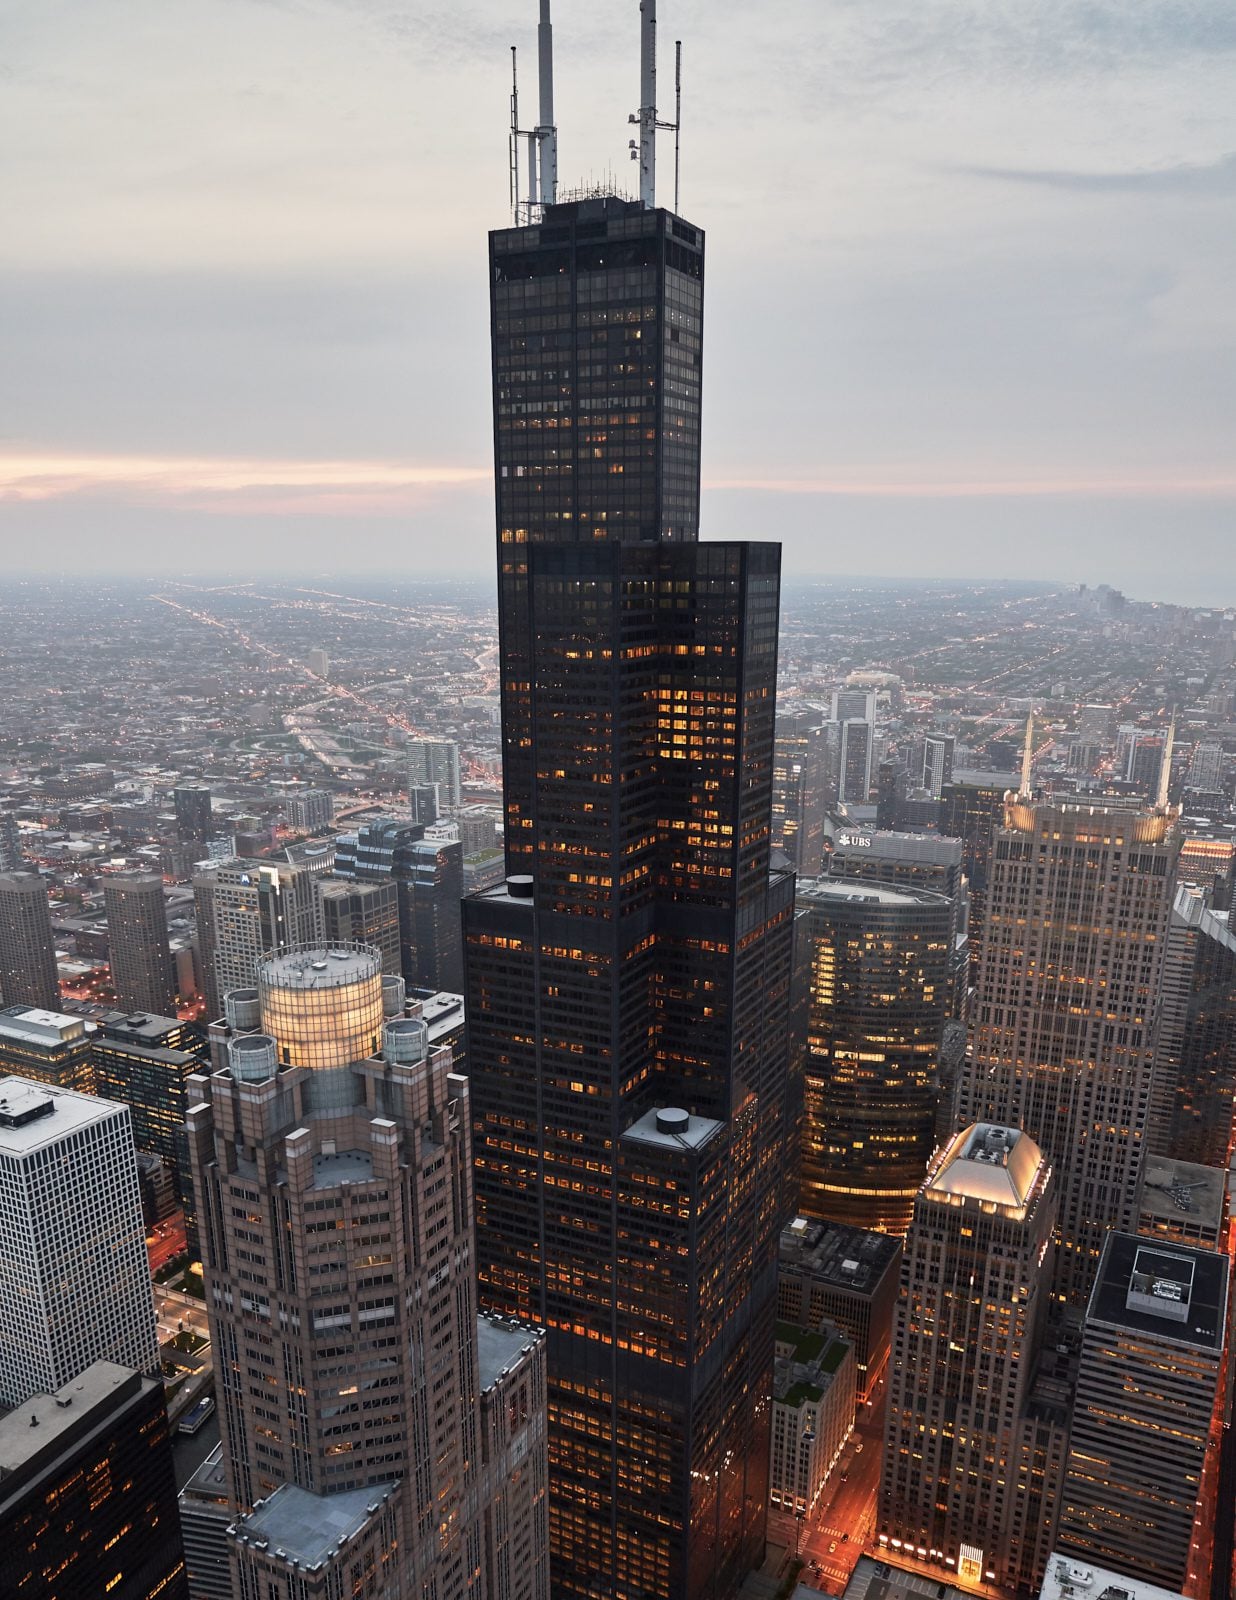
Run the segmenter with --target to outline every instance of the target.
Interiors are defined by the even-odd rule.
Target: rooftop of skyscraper
[[[312,1571],[321,1566],[340,1544],[354,1537],[398,1487],[397,1482],[373,1484],[328,1495],[312,1493],[293,1484],[284,1484],[236,1524],[236,1537],[245,1542],[266,1542],[275,1553]]]
[[[783,1271],[787,1266],[810,1272],[815,1278],[859,1294],[870,1294],[883,1277],[901,1250],[901,1241],[897,1237],[836,1222],[822,1221],[799,1216],[783,1230],[780,1243],[780,1260]]]
[[[91,1412],[105,1402],[139,1390],[146,1379],[132,1369],[102,1359],[87,1367],[80,1375],[53,1394],[36,1394],[0,1419],[0,1485],[19,1472],[27,1476],[38,1471],[43,1460],[56,1457],[68,1434],[82,1432]]]
[[[1041,1174],[1048,1170],[1041,1150],[1029,1136],[1017,1129],[982,1123],[957,1134],[933,1164],[923,1190],[926,1195],[951,1202],[977,1201],[984,1207],[991,1206],[1016,1211],[1025,1207]]]
[[[0,1078],[0,1154],[20,1158],[108,1116],[120,1109],[114,1102],[60,1088],[53,1088],[15,1076]]]
[[[843,903],[876,904],[886,906],[950,906],[952,902],[948,897],[932,891],[883,883],[878,881],[837,877],[822,877],[802,881],[797,890],[798,900],[813,903],[832,904]]]
[[[1218,1353],[1224,1342],[1229,1262],[1225,1254],[1174,1243],[1166,1244],[1112,1230],[1108,1235],[1086,1313],[1087,1320],[1183,1343]]]

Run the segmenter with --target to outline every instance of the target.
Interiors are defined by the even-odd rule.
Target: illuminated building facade
[[[944,787],[952,781],[955,744],[955,738],[950,735],[928,734],[924,741],[922,788],[935,800],[940,800]]]
[[[168,1015],[174,1011],[176,997],[162,876],[154,873],[133,873],[110,876],[104,882],[104,902],[107,918],[111,977],[117,1004],[122,1009]]]
[[[401,975],[402,967],[398,886],[393,879],[363,882],[332,877],[318,880],[317,887],[321,912],[323,941],[328,944],[364,943],[379,949],[384,974]]]
[[[787,1067],[794,883],[769,865],[780,552],[770,544],[697,544],[704,241],[700,230],[667,212],[608,195],[545,207],[540,222],[490,235],[507,882],[464,902],[482,1304],[548,1327],[554,1586],[560,1596],[690,1600],[729,1593],[763,1556],[777,1254],[794,1157]]]
[[[92,1059],[92,1044],[96,1029],[81,1018],[29,1006],[17,1005],[0,1010],[0,1075],[12,1075],[56,1087],[91,1093],[95,1087]]]
[[[5,1005],[55,1009],[59,1000],[59,986],[47,888],[37,872],[0,873],[0,999]]]
[[[800,885],[796,904],[805,914],[810,996],[804,1081],[803,1156],[799,1206],[806,1215],[904,1235],[935,1143],[940,1044],[948,1013],[950,948],[955,908],[945,896],[880,884],[828,878]]]
[[[826,766],[824,732],[818,714],[806,709],[777,717],[774,755],[772,815],[772,845],[787,855],[797,874],[813,877],[819,874],[824,841]]]
[[[33,1394],[55,1392],[96,1360],[113,1361],[148,1373],[158,1371],[154,1313],[135,1152],[127,1107],[7,1076],[0,1087],[0,1406],[19,1405]]]
[[[0,1594],[19,1600],[189,1600],[169,1430],[161,1381],[101,1359],[52,1393],[38,1393],[0,1420]]]
[[[1035,1354],[1041,1338],[1050,1290],[1054,1199],[1051,1169],[1035,1142],[1018,1129],[982,1123],[960,1133],[936,1155],[916,1203],[903,1258],[901,1293],[895,1318],[878,1523],[880,1544],[895,1560],[899,1550],[965,1578],[1016,1591],[1025,1589],[1021,1547],[1038,1532],[1015,1488]]]
[[[210,867],[194,877],[195,914],[207,1020],[221,1016],[224,996],[233,989],[252,987],[258,961],[265,953],[283,947],[313,943],[320,938],[320,908],[317,895],[318,873],[307,863],[288,864],[251,860],[231,860]]]
[[[351,1554],[375,1594],[412,1600],[431,1592],[441,1600],[547,1600],[547,1498],[542,1336],[526,1326],[518,1331],[526,1385],[500,1436],[484,1426],[485,1395],[503,1378],[482,1360],[475,1307],[469,1092],[447,1048],[431,1047],[426,1022],[403,1011],[401,981],[383,976],[376,950],[316,947],[268,955],[258,963],[257,988],[226,997],[226,1018],[210,1028],[214,1070],[195,1079],[188,1123],[207,1295],[217,1366],[224,1466],[236,1522],[232,1556],[239,1592],[297,1596],[298,1564],[329,1597],[353,1582]],[[502,1528],[521,1553],[505,1589],[487,1587],[485,1508],[501,1493],[518,1524]],[[336,1526],[345,1548],[319,1534]]]
[[[183,1202],[188,1193],[181,1135],[188,1106],[187,1081],[201,1070],[206,1051],[204,1037],[195,1029],[174,1019],[145,1016],[130,1018],[103,1018],[93,1035],[90,1054],[96,1093],[129,1106],[136,1149],[159,1156],[170,1168],[178,1197]]]
[[[1108,1229],[1135,1227],[1139,1176],[1152,1093],[1156,1040],[1179,839],[1174,812],[1127,805],[1038,802],[1010,796],[995,840],[971,1045],[958,1085],[958,1121],[998,1120],[1023,1128],[1040,1144],[1056,1172],[1058,1220],[1057,1296],[1076,1307],[1085,1306]]]
[[[1086,1314],[1058,1542],[1065,1553],[1178,1590],[1197,1593],[1191,1547],[1225,1342],[1229,1265],[1228,1256],[1113,1231],[1108,1237]]]

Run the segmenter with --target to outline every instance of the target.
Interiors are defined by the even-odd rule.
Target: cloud
[[[1230,197],[1236,195],[1236,153],[1230,153],[1208,163],[1182,164],[1160,168],[1102,172],[974,166],[959,169],[977,177],[1071,191]]]

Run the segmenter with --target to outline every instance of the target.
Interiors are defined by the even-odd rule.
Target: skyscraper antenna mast
[[[1032,711],[1027,718],[1024,742],[1019,799],[1028,800],[1032,798],[1033,729],[1034,717]]]
[[[679,193],[681,106],[681,40],[675,42],[675,120],[671,122],[658,120],[656,100],[656,0],[640,0],[641,26],[641,98],[639,110],[629,116],[629,123],[639,127],[639,138],[629,140],[630,159],[638,161],[640,169],[640,200],[647,209],[655,209],[656,161],[656,134],[658,130],[673,131],[675,135],[674,170],[674,210],[678,211]]]
[[[553,51],[550,0],[541,0],[538,27],[538,62],[539,84],[538,123],[533,129],[520,128],[519,118],[516,46],[511,46],[512,72],[510,143],[510,196],[514,223],[534,221],[537,207],[557,203],[557,135],[553,107]],[[521,201],[519,173],[521,139],[527,143],[528,201]]]

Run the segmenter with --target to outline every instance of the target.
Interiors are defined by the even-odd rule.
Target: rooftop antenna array
[[[629,140],[630,157],[640,166],[640,200],[647,209],[655,209],[656,155],[656,134],[658,130],[671,131],[675,134],[674,159],[674,212],[678,212],[679,198],[681,106],[681,39],[675,42],[675,118],[673,122],[658,120],[656,100],[656,0],[640,0],[641,26],[641,102],[638,112],[630,114],[629,123],[639,127],[639,138]]]
[[[540,14],[538,26],[538,59],[539,91],[538,122],[532,130],[519,127],[519,108],[516,46],[511,46],[512,68],[509,150],[510,198],[514,223],[532,222],[539,207],[557,203],[557,133],[553,109],[553,50],[550,0],[540,0]],[[520,193],[520,141],[526,141],[528,197],[522,201]]]

